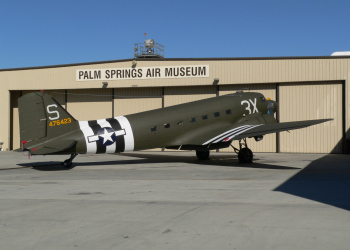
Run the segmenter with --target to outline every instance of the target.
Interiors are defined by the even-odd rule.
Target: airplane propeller
[[[278,110],[278,103],[272,100],[270,99],[272,98],[267,98],[267,114],[274,115],[274,112],[275,114]]]

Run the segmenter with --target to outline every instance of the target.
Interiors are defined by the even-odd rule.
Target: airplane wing
[[[225,127],[222,124],[216,123],[209,126],[203,126],[187,133],[175,139],[169,146],[190,145],[198,145],[205,146],[217,143],[224,143],[227,145],[228,142],[249,137],[259,136],[267,134],[303,128],[325,122],[334,119],[324,119],[300,121],[291,122],[277,123],[273,115],[257,113],[248,115],[242,118],[233,124],[228,122]]]
[[[202,145],[206,145],[212,143],[217,143],[222,142],[242,139],[244,138],[258,136],[273,133],[303,128],[321,123],[332,120],[334,119],[319,119],[317,120],[310,120],[290,122],[279,123],[261,124],[247,124],[247,122],[243,124],[237,125],[233,128],[210,139],[203,143]]]

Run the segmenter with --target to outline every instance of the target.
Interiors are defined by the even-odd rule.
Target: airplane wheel
[[[210,151],[208,150],[206,151],[196,151],[196,155],[199,160],[205,160],[209,159]]]
[[[72,162],[68,159],[69,160],[65,160],[62,164],[65,168],[71,168],[72,166]]]
[[[243,148],[239,151],[238,156],[239,162],[244,163],[248,163],[252,162],[253,158],[253,154],[251,150],[248,148]]]

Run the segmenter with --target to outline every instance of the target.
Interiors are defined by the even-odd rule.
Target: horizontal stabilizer
[[[44,143],[39,147],[35,148],[28,148],[28,150],[30,150],[33,155],[37,155],[35,154],[41,155],[52,154],[64,151],[69,149],[73,147],[78,142],[75,140],[61,140],[63,141],[57,140],[53,140]]]

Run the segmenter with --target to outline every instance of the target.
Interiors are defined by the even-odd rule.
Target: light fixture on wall
[[[219,78],[214,78],[213,85],[218,85],[219,81]]]
[[[138,61],[134,60],[132,62],[132,68],[135,68],[137,64],[137,62]]]
[[[108,82],[102,82],[102,88],[107,88],[108,84]]]

